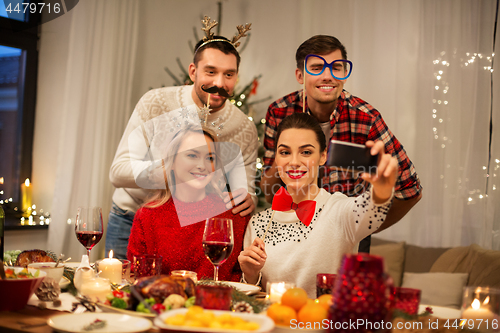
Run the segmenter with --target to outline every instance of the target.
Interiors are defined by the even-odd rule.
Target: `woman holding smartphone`
[[[315,297],[315,279],[317,273],[337,273],[343,255],[354,250],[359,241],[376,230],[383,222],[392,202],[394,186],[397,178],[397,160],[384,152],[384,143],[368,141],[365,145],[371,149],[371,155],[379,155],[378,172],[374,174],[364,173],[360,176],[371,184],[371,188],[357,198],[348,197],[341,193],[331,194],[319,187],[317,182],[319,166],[325,163],[327,159],[325,136],[318,122],[308,114],[297,113],[285,118],[279,126],[276,135],[276,163],[280,177],[286,187],[280,189],[273,199],[273,207],[253,216],[247,227],[244,240],[244,250],[240,254],[238,259],[242,270],[244,282],[265,285],[267,281],[281,281],[294,282],[297,286],[305,289],[311,298]]]

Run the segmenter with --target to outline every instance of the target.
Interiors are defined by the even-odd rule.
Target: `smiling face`
[[[286,185],[288,190],[292,196],[300,190],[307,200],[312,189],[317,189],[317,184],[318,170],[319,166],[325,163],[327,155],[325,150],[321,152],[320,144],[314,131],[310,129],[305,129],[291,128],[283,131],[279,137],[277,147],[275,160],[278,168],[280,178]]]
[[[191,63],[189,67],[189,74],[191,79],[194,83],[194,88],[192,93],[192,97],[196,104],[200,107],[207,104],[209,94],[201,89],[202,84],[205,89],[215,86],[222,88],[227,91],[229,95],[232,95],[237,79],[237,60],[235,55],[231,54],[226,54],[219,50],[212,48],[207,48],[202,51],[201,57],[197,64]],[[211,94],[210,99],[210,110],[217,111],[223,107],[227,98],[221,96],[217,94]]]
[[[214,174],[216,157],[212,139],[205,135],[199,132],[191,132],[186,135],[180,145],[172,166],[175,176],[176,192],[176,196],[184,196],[189,194],[195,197],[185,200],[198,200],[200,194],[204,196],[206,187],[212,179]]]
[[[324,105],[325,104],[331,104],[334,108],[343,89],[346,80],[339,80],[334,78],[329,69],[325,69],[321,75],[313,76],[304,71],[303,67],[300,69],[296,68],[296,78],[299,83],[303,85],[304,74],[305,76],[305,86],[308,106],[313,111],[318,104]],[[320,55],[328,64],[336,60],[343,59],[342,54],[340,50],[336,50],[326,55]],[[308,59],[308,68],[315,68],[313,66],[322,67],[324,63],[320,58],[312,57]]]

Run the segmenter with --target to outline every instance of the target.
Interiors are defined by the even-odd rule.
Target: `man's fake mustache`
[[[201,87],[201,88],[203,91],[211,94],[215,94],[217,93],[221,96],[228,98],[232,97],[232,95],[229,95],[227,91],[225,89],[217,87],[218,86],[213,86],[209,88],[205,88],[203,84]]]

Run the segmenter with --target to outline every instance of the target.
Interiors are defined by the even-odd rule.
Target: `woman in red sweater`
[[[220,161],[217,156],[218,147],[214,144],[215,136],[205,129],[188,126],[177,133],[166,148],[168,155],[162,163],[162,177],[166,178],[166,189],[158,190],[136,213],[131,231],[127,254],[128,260],[133,260],[133,255],[150,254],[158,254],[163,256],[162,273],[167,274],[174,270],[187,270],[197,272],[199,278],[213,278],[213,265],[205,256],[202,245],[202,239],[206,218],[211,217],[229,218],[233,220],[234,250],[219,270],[219,280],[240,281],[241,273],[237,257],[242,249],[244,232],[250,216],[242,217],[227,210],[221,196],[221,189],[225,184],[221,171]]]

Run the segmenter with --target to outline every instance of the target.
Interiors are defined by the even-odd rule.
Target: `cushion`
[[[386,272],[392,277],[395,286],[400,286],[402,278],[403,267],[405,255],[405,242],[401,242],[399,243],[390,243],[381,245],[371,246],[370,250],[370,254],[378,255],[384,257],[384,263]]]
[[[404,272],[410,272],[419,273],[430,272],[432,267],[434,263],[442,254],[446,252],[449,248],[437,248],[423,247],[412,245],[407,245],[406,248],[404,268]]]
[[[410,273],[404,273],[402,287],[420,289],[421,291],[421,304],[449,307],[460,309],[462,300],[463,288],[467,284],[468,274],[466,273]]]
[[[434,264],[431,269],[431,272],[469,273],[469,278],[468,285],[487,287],[500,288],[500,251],[483,249],[476,243],[466,247],[459,247],[453,248],[444,253]]]

